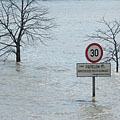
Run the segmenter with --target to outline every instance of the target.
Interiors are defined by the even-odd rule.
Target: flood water
[[[85,57],[84,53],[86,48],[90,42],[84,42],[86,35],[92,33],[95,29],[100,27],[97,21],[104,17],[108,20],[120,19],[120,0],[101,0],[95,0],[67,1],[57,1],[51,0],[53,1],[41,1],[41,4],[49,8],[50,15],[56,18],[56,23],[58,27],[54,29],[54,39],[46,41],[47,46],[41,45],[41,44],[36,47],[30,47],[22,48],[22,63],[16,64],[14,60],[14,56],[9,58],[4,62],[0,61],[0,120],[120,120],[120,73],[115,73],[115,68],[112,63],[112,76],[104,78],[96,78],[96,96],[95,101],[92,101],[92,78],[76,78],[76,63],[83,63],[88,62]]]

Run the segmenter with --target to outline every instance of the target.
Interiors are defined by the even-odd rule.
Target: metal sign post
[[[91,62],[92,63],[96,63],[101,60],[102,56],[103,56],[103,52],[102,48],[99,44],[95,43],[91,43],[93,44],[90,44],[87,48],[85,53],[86,55],[87,60]],[[92,77],[93,87],[93,97],[95,97],[95,77]]]
[[[93,88],[93,92],[92,97],[95,97],[95,77],[92,77],[92,82],[93,86],[92,84]]]
[[[103,51],[101,46],[100,45],[96,43],[93,43],[89,45],[86,49],[85,54],[88,61],[92,63],[77,63],[77,77],[92,77],[92,96],[94,99],[95,95],[95,77],[110,77],[111,75],[111,64],[107,63],[96,63],[100,61],[103,55]]]

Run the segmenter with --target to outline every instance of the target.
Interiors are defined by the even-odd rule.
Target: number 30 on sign
[[[92,63],[96,63],[100,61],[103,55],[103,50],[101,46],[97,43],[93,43],[91,44],[87,47],[85,52],[87,60],[91,62]]]

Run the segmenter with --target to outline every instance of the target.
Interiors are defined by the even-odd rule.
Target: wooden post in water
[[[92,77],[92,83],[93,90],[92,93],[93,91],[92,95],[93,93],[92,97],[95,97],[95,77]]]

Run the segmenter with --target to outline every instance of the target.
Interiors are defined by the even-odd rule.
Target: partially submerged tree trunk
[[[116,66],[116,72],[120,71],[119,70],[119,63],[117,59]]]
[[[116,72],[120,71],[119,70],[119,62],[118,53],[116,49]]]
[[[16,62],[20,62],[21,61],[20,52],[20,43],[18,43],[16,47]]]
[[[118,55],[119,51],[118,53],[119,48],[118,50],[117,46],[117,42],[114,36],[113,35],[114,45],[115,50],[115,54],[114,57],[115,55],[116,68],[116,72],[118,72],[119,63],[119,59]]]

